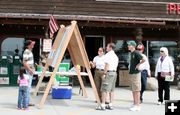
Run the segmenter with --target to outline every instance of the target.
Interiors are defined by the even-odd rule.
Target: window
[[[119,69],[128,69],[129,61],[130,57],[129,59],[129,53],[128,48],[127,41],[121,40],[117,40],[116,43],[116,47],[115,52],[117,55],[119,59]]]
[[[2,42],[1,47],[1,55],[13,56],[14,54],[15,49],[17,49],[18,47],[19,51],[19,54],[22,54],[23,49],[24,45],[24,38],[16,38],[10,37],[12,38],[7,38]]]

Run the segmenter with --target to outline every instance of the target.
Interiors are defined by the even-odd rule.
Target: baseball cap
[[[25,42],[25,46],[27,46],[31,44],[34,45],[35,43],[35,41],[30,40],[26,40]]]
[[[138,44],[137,49],[137,50],[144,51],[144,45],[142,44]]]
[[[132,46],[136,47],[136,45],[137,45],[135,41],[128,41],[127,43],[128,45],[132,45]]]

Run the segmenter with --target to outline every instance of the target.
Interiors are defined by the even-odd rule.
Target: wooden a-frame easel
[[[34,92],[34,96],[36,96],[38,91],[46,72],[46,70],[50,65],[54,67],[54,69],[52,73],[49,81],[46,88],[43,96],[39,104],[39,108],[42,108],[44,104],[49,93],[51,87],[53,83],[55,76],[63,57],[66,50],[67,48],[68,50],[73,63],[73,65],[79,65],[85,68],[87,72],[92,88],[96,99],[99,106],[100,104],[100,100],[94,82],[90,68],[89,61],[84,45],[82,40],[81,35],[78,28],[77,23],[76,21],[72,21],[70,26],[65,27],[61,27],[61,28],[58,32],[57,36],[55,40],[51,51],[47,60],[47,62],[43,70],[37,85]],[[80,74],[80,71],[77,71],[77,76],[81,86],[83,93],[83,95],[87,97],[87,93]],[[77,66],[75,66],[76,68],[76,70],[78,70]]]

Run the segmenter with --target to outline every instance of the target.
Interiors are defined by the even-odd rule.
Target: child
[[[28,96],[28,91],[29,77],[28,75],[24,74],[25,70],[23,67],[20,69],[20,75],[18,77],[17,83],[19,84],[19,88],[18,103],[18,110],[25,109],[23,110],[28,110],[28,99],[27,94]]]

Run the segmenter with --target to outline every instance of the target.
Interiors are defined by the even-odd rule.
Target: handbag
[[[170,75],[172,74],[169,72],[161,72],[161,77],[171,76]]]

